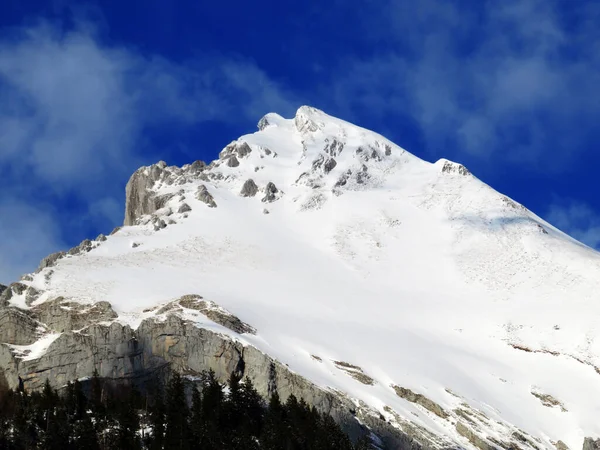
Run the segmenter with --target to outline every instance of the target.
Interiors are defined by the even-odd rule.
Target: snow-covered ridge
[[[125,226],[109,236],[82,243],[76,250],[46,259],[40,269],[0,295],[9,304],[22,310],[49,311],[50,302],[82,304],[76,314],[88,314],[93,305],[111,305],[94,313],[105,322],[129,323],[133,327],[175,301],[177,314],[261,349],[316,384],[340,391],[380,412],[388,421],[439,444],[475,448],[553,448],[559,440],[580,449],[584,436],[600,436],[598,401],[600,397],[600,258],[598,253],[572,240],[513,200],[507,198],[473,176],[464,166],[443,159],[432,164],[414,156],[383,137],[309,107],[301,107],[292,120],[270,112],[259,121],[259,131],[230,143],[210,165],[200,161],[180,167],[160,163],[137,170],[128,184]],[[225,311],[256,332],[240,334],[209,319],[208,311]],[[211,302],[195,309],[184,307],[177,300],[189,295],[203,296]],[[37,330],[34,322],[28,325],[48,343],[56,329]],[[27,357],[40,356],[40,344]]]
[[[218,159],[208,164],[200,161],[181,167],[169,167],[163,162],[138,170],[128,185],[125,225],[137,223],[141,216],[158,212],[159,217],[176,212],[185,213],[189,205],[185,206],[182,198],[187,190],[176,187],[185,185],[193,185],[197,182],[208,182],[216,188],[224,187],[247,197],[261,193],[261,199],[266,203],[270,203],[286,194],[294,194],[294,201],[311,208],[319,205],[326,200],[325,196],[338,195],[345,190],[361,190],[381,187],[398,172],[406,171],[408,167],[424,169],[428,164],[413,156],[381,136],[329,116],[314,108],[302,106],[293,120],[287,120],[273,113],[268,114],[259,121],[259,132],[251,135],[246,135],[231,143],[220,152]],[[445,161],[440,170],[445,173],[458,173],[451,162]],[[167,203],[177,195],[179,201]],[[461,170],[460,175],[468,175],[468,171]]]

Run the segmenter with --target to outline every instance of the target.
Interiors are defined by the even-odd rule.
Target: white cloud
[[[600,46],[596,44],[599,32],[592,24],[600,18],[600,9],[573,5],[574,16],[580,19],[578,26],[567,28],[558,10],[558,2],[541,0],[511,0],[504,2],[483,2],[470,9],[462,8],[455,2],[428,0],[416,3],[388,0],[371,19],[368,39],[385,43],[385,52],[368,59],[356,59],[341,63],[333,83],[339,104],[351,111],[365,109],[382,116],[399,112],[413,116],[421,127],[430,151],[447,154],[449,138],[463,151],[484,157],[494,156],[501,159],[534,162],[558,171],[596,128],[591,119],[600,113],[600,106],[592,94],[600,83]],[[547,146],[561,151],[547,157]]]
[[[16,40],[0,43],[0,97],[7,100],[0,104],[0,131],[4,144],[0,150],[0,162],[17,157],[20,166],[29,166],[35,174],[60,190],[75,186],[80,190],[83,184],[92,185],[109,172],[128,173],[138,162],[136,145],[146,127],[169,122],[187,126],[207,120],[239,120],[269,107],[286,108],[289,104],[282,90],[251,62],[240,60],[208,61],[203,65],[192,62],[179,66],[159,57],[145,57],[129,49],[102,45],[90,29],[83,27],[63,34],[47,23],[23,32]],[[244,95],[248,100],[246,108],[233,108],[235,96]]]
[[[555,226],[578,240],[593,248],[600,249],[600,215],[588,205],[582,202],[572,201],[563,201],[563,202],[552,204],[546,215],[546,219]]]
[[[0,202],[0,283],[6,284],[17,279],[21,274],[32,271],[42,258],[65,246],[60,237],[60,232],[52,212],[45,209],[32,207],[21,202],[3,198]]]
[[[5,243],[0,243],[0,281],[6,281],[26,270],[33,270],[41,256],[65,246],[60,237],[62,231],[69,246],[74,244],[70,231],[76,230],[79,235],[88,227],[97,232],[118,224],[122,219],[123,187],[130,174],[142,164],[168,158],[146,138],[148,129],[180,130],[207,121],[237,122],[250,119],[256,121],[269,110],[292,111],[291,95],[269,77],[251,61],[240,58],[214,58],[176,63],[156,55],[145,55],[132,48],[105,44],[88,23],[79,23],[76,28],[64,31],[63,24],[40,22],[37,26],[17,30],[11,35],[5,33],[0,41],[0,164],[3,173],[0,179],[0,231]],[[57,213],[37,206],[49,200],[61,211]]]

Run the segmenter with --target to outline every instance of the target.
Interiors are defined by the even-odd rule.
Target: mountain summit
[[[19,374],[32,389],[42,386],[47,376],[56,385],[91,375],[95,368],[105,377],[135,377],[168,367],[191,376],[210,367],[224,380],[233,369],[252,378],[261,394],[300,395],[359,434],[370,428],[383,448],[410,448],[551,449],[580,448],[585,436],[600,436],[598,409],[600,394],[600,255],[557,230],[521,205],[486,185],[461,165],[444,159],[431,163],[419,159],[382,136],[303,105],[291,120],[270,112],[259,121],[257,131],[228,144],[210,164],[199,161],[178,168],[162,162],[135,171],[127,185],[124,227],[43,261],[38,271],[9,286],[0,296],[0,366],[13,386]]]

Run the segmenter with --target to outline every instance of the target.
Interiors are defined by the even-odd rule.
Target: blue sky
[[[0,7],[0,280],[6,283],[35,268],[43,256],[108,231],[122,222],[126,179],[137,167],[163,159],[170,164],[183,164],[197,159],[212,160],[229,141],[254,130],[259,117],[272,110],[291,117],[300,105],[307,104],[381,133],[421,158],[431,161],[444,157],[465,164],[475,175],[589,245],[600,248],[600,200],[598,196],[600,91],[600,6],[597,2],[545,0],[466,1],[343,0],[296,2],[269,1],[255,2],[229,1],[215,2],[148,0],[82,2],[6,0]]]

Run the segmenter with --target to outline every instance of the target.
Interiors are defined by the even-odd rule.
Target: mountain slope
[[[93,309],[100,323],[125,323],[135,329],[145,320],[164,320],[165,305],[188,294],[203,297],[202,308],[177,306],[177,314],[198,325],[259,349],[317,385],[346,394],[357,403],[368,406],[405,431],[414,426],[435,445],[487,448],[552,448],[559,440],[580,449],[584,436],[600,435],[599,411],[600,383],[599,301],[600,257],[596,252],[571,239],[517,203],[493,190],[458,164],[443,159],[430,165],[382,137],[309,107],[301,107],[293,120],[269,113],[259,123],[259,131],[232,142],[210,166],[199,162],[179,168],[160,163],[137,170],[127,186],[126,226],[106,238],[85,242],[68,255],[55,255],[42,268],[2,295],[8,305],[27,312],[60,299],[60,308]],[[63,331],[43,320],[38,342],[9,348],[31,360],[40,356]],[[249,327],[241,333],[222,317],[233,317]]]

